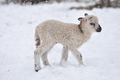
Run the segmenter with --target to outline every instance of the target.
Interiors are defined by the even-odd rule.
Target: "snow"
[[[0,5],[0,58],[0,80],[119,80],[120,78],[120,25],[120,21],[119,23],[120,17],[119,18],[120,13],[120,9],[118,8],[112,8],[94,9],[90,11],[88,10],[69,10],[70,6],[81,5],[77,3],[55,3],[53,4],[41,4],[30,6],[32,5],[16,5],[12,4],[6,5]],[[93,33],[91,39],[80,48],[78,50],[82,53],[85,66],[78,66],[78,63],[71,53],[70,51],[68,61],[63,64],[63,67],[59,65],[59,63],[61,56],[62,49],[62,45],[60,44],[55,45],[53,49],[49,52],[48,56],[51,66],[44,66],[41,61],[42,68],[37,74],[34,70],[34,59],[33,59],[35,47],[34,36],[35,31],[35,27],[44,20],[53,19],[59,20],[65,22],[74,23],[78,24],[80,22],[76,19],[81,16],[86,12],[89,14],[95,15],[99,18],[99,22],[102,28],[103,29],[101,33]]]

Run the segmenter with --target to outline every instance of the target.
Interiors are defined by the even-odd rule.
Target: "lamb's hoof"
[[[38,70],[34,70],[37,72],[41,69],[36,69]]]
[[[35,71],[38,72],[41,68],[39,65],[38,67],[35,63]]]
[[[35,70],[37,72],[40,70]]]

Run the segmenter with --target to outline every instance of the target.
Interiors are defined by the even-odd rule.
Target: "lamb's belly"
[[[63,39],[58,39],[57,42],[65,46],[77,48],[78,48],[84,43],[80,40],[72,39],[67,40],[69,39],[67,39],[61,38]]]

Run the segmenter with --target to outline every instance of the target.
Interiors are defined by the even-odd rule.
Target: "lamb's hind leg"
[[[38,35],[37,34],[36,32],[35,36],[36,40],[35,38],[36,44],[36,50],[34,52],[34,57],[35,63],[34,61],[35,67],[35,71],[37,72],[39,72],[37,71],[41,69],[40,62],[40,55],[42,55],[38,52],[38,48],[40,45],[40,40]]]
[[[41,69],[40,62],[40,55],[41,55],[38,51],[38,50],[37,48],[34,52],[34,58],[35,62],[34,60],[35,68],[36,73],[37,72]]]
[[[44,42],[39,46],[38,47],[35,51],[34,55],[35,63],[35,71],[37,72],[41,69],[40,62],[40,56],[42,55],[47,51],[48,51],[50,45],[48,44],[45,43],[47,42]],[[49,43],[49,42],[48,41],[48,43]],[[47,60],[47,57],[46,58]]]
[[[50,65],[48,61],[47,55],[50,50],[54,45],[55,44],[51,44],[50,46],[49,44],[48,50],[42,54],[42,60],[44,65],[47,66],[49,65],[50,67]]]
[[[62,65],[62,61],[66,61],[68,58],[68,46],[64,46],[63,49],[61,60],[59,64]]]
[[[42,60],[44,65],[47,66],[49,65],[50,67],[49,61],[48,63],[48,58],[47,57],[48,51],[42,54]]]
[[[70,48],[72,49],[70,49],[73,54],[79,63],[80,66],[81,64],[84,65],[82,60],[82,56],[80,52],[76,49]]]

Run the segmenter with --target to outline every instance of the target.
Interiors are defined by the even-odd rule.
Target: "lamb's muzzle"
[[[101,26],[99,24],[99,26],[96,30],[96,32],[101,32],[102,30]]]

